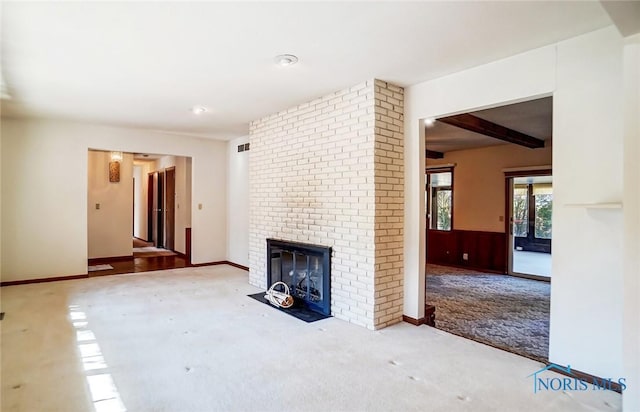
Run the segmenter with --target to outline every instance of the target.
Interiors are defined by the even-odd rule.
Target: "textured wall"
[[[372,329],[400,320],[402,313],[402,206],[403,202],[402,89],[372,80],[252,122],[250,129],[250,283],[266,289],[266,237],[332,246],[331,311],[335,316]]]

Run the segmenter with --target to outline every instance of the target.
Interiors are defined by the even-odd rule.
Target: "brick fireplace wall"
[[[250,126],[249,178],[250,182],[250,243],[249,248],[250,284],[266,289],[266,237],[323,245],[332,247],[331,311],[334,316],[371,329],[380,328],[401,320],[403,296],[403,152],[403,89],[378,80],[371,80],[252,122]]]
[[[403,255],[404,239],[403,235],[404,217],[404,120],[403,112],[404,104],[403,89],[377,80],[375,84],[375,174],[375,298],[375,328],[381,328],[402,320],[404,263]]]

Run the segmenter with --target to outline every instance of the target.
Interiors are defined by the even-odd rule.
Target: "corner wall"
[[[146,175],[143,171],[143,166],[134,162],[133,170],[134,186],[134,228],[133,235],[138,238],[146,240],[147,236],[146,205],[146,195],[143,181],[143,175],[146,179]]]
[[[551,362],[570,365],[575,369],[605,377],[622,377],[622,363],[623,232],[622,209],[594,209],[571,206],[577,204],[622,202],[623,173],[622,39],[614,28],[601,30],[559,43],[557,50],[558,59],[556,68],[557,84],[554,94],[554,143],[553,147],[554,163],[553,245],[552,270],[550,340],[549,358]],[[599,325],[595,334],[594,325]]]
[[[554,237],[553,274],[551,302],[550,361],[602,377],[621,377],[623,373],[622,342],[625,332],[622,328],[622,214],[620,209],[598,210],[570,207],[573,203],[620,202],[622,194],[622,41],[614,27],[608,27],[582,36],[438,79],[406,88],[406,144],[407,170],[405,176],[406,198],[405,249],[405,313],[412,317],[424,310],[424,139],[422,119],[465,112],[552,95],[554,99],[554,138],[553,147],[554,193],[553,219]]]
[[[623,396],[623,410],[628,411],[640,410],[640,374],[640,259],[640,197],[640,134],[640,80],[638,74],[640,70],[640,33],[625,39],[624,56],[624,88],[625,92],[624,127],[624,185],[623,204],[624,234],[624,281],[623,285],[624,293],[623,335],[624,372],[628,385],[632,388],[636,388],[635,392],[626,392]]]
[[[227,145],[227,152],[229,169],[228,174],[228,214],[227,237],[228,261],[245,266],[249,266],[249,151],[238,152],[238,145],[249,143],[249,136],[245,136],[229,141]]]
[[[403,192],[402,123],[403,98],[401,89],[379,81],[372,80],[253,122],[250,127],[249,178],[250,184],[250,283],[266,289],[266,237],[323,245],[332,247],[331,310],[334,316],[371,329],[378,328],[401,320],[402,284],[402,224],[401,209]]]
[[[403,307],[403,287],[404,271],[403,248],[404,212],[403,208],[404,198],[404,89],[379,80],[375,80],[375,149],[374,153],[375,211],[374,229],[375,233],[375,312],[374,316],[376,329],[401,321]]]
[[[2,119],[1,129],[2,225],[2,281],[10,281],[87,274],[87,150],[91,149],[135,153],[163,153],[192,157],[192,186],[193,206],[191,212],[193,242],[192,263],[202,263],[226,260],[226,213],[227,171],[226,142],[165,134],[148,131],[60,121]],[[33,249],[40,251],[38,258],[33,257]],[[59,241],[62,233],[65,241]],[[202,210],[196,207],[202,203]]]
[[[191,210],[193,205],[191,203],[191,170],[190,158],[182,156],[163,156],[151,164],[149,174],[156,171],[163,172],[168,168],[175,167],[175,241],[174,250],[182,254],[186,253],[186,228],[191,227]]]
[[[110,152],[97,151],[89,150],[88,155],[88,198],[87,203],[88,225],[88,259],[98,258],[132,256],[132,237],[133,217],[131,212],[133,207],[133,154],[124,153],[120,168],[120,182],[109,182],[109,164],[111,160]]]

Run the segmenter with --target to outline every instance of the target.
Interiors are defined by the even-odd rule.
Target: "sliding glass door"
[[[512,177],[508,178],[509,208],[509,273],[513,275],[522,275],[529,277],[551,278],[551,274],[553,186],[552,184],[552,175],[542,176],[530,176]]]

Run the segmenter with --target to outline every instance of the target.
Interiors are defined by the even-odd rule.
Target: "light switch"
[[[203,206],[202,205],[200,202],[198,205],[198,209],[201,210]]]
[[[95,209],[98,210],[100,209],[100,203],[96,203],[95,205]]]

